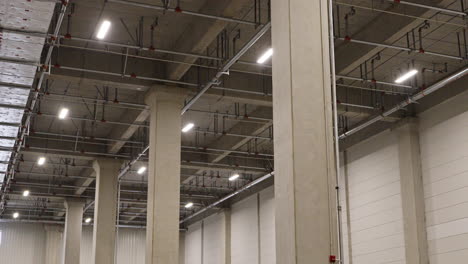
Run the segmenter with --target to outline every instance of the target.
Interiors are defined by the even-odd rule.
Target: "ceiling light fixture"
[[[189,123],[182,128],[182,132],[186,133],[187,132],[191,130],[194,126],[194,125],[193,123]]]
[[[186,204],[185,207],[185,208],[189,208],[193,207],[194,204],[191,202],[190,202]]]
[[[59,119],[63,119],[62,120],[66,118],[68,116],[69,110],[68,108],[62,108],[59,112],[59,116],[58,114]]]
[[[25,197],[29,196],[30,192],[29,190],[25,190],[23,193],[24,198]]]
[[[273,49],[271,48],[267,50],[257,61],[258,64],[262,64],[268,60],[273,54]]]
[[[104,39],[107,34],[108,30],[109,31],[111,24],[112,23],[106,20],[101,23],[100,27],[96,36],[99,39]]]
[[[241,176],[239,174],[235,174],[229,177],[229,181],[233,181],[239,178]]]
[[[44,157],[39,157],[37,163],[40,167],[41,166],[45,164],[46,160],[46,158]]]
[[[19,213],[18,212],[14,212],[16,213],[13,213],[13,218],[15,219],[19,217]]]
[[[92,219],[90,218],[86,218],[85,221],[85,223],[90,223]]]
[[[401,76],[395,80],[395,83],[399,84],[402,83],[410,78],[414,76],[418,73],[418,70],[413,69],[406,73]]]
[[[139,174],[143,174],[146,170],[147,168],[143,166],[139,168],[137,172]]]

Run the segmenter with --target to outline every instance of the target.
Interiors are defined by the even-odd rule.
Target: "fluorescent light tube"
[[[241,176],[239,174],[236,174],[232,175],[230,178],[229,176],[229,181],[233,181],[239,178]]]
[[[399,84],[402,83],[407,80],[414,76],[418,73],[418,70],[413,69],[406,73],[401,76],[395,80],[395,83]]]
[[[38,162],[37,160],[37,164],[41,166],[45,164],[46,160],[46,158],[44,157],[39,157]]]
[[[144,167],[140,167],[137,172],[138,174],[142,174],[146,171],[146,167],[142,166]]]
[[[187,132],[191,130],[194,126],[194,125],[193,123],[189,123],[183,127],[182,132],[186,133]]]
[[[267,50],[257,61],[258,64],[262,64],[268,60],[273,54],[273,49],[271,48]]]
[[[58,117],[63,120],[64,119],[68,116],[69,110],[68,108],[62,108],[59,113]]]
[[[107,34],[108,30],[109,31],[111,24],[112,23],[106,20],[101,23],[100,27],[96,36],[99,39],[104,39]]]

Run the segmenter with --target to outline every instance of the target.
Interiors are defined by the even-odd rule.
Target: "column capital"
[[[76,207],[84,207],[84,206],[86,203],[86,199],[78,198],[67,198],[64,202],[65,208]]]
[[[123,161],[121,160],[109,158],[98,158],[93,161],[93,168],[95,172],[102,168],[110,168],[115,169],[115,166],[118,166],[120,170],[123,164]]]
[[[145,96],[145,103],[151,107],[158,102],[171,102],[178,103],[182,104],[186,98],[189,92],[189,90],[183,88],[172,86],[158,85],[154,85],[151,89]]]
[[[415,117],[408,117],[403,119],[398,122],[397,123],[393,129],[394,130],[397,132],[412,131],[418,131],[419,127],[419,119]]]

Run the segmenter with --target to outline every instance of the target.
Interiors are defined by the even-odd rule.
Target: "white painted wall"
[[[231,227],[230,229],[231,241],[226,241],[225,219],[226,215],[222,212],[211,216],[190,226],[185,236],[185,264],[225,264],[224,254],[225,252],[224,248],[230,244],[231,256],[230,260],[232,264],[274,264],[276,260],[275,253],[274,210],[274,194],[273,187],[270,187],[257,194],[252,195],[241,201],[234,204],[231,209]]]
[[[464,93],[456,98],[437,106],[422,114],[420,118],[420,140],[425,202],[428,248],[431,264],[459,263],[464,262],[468,259],[468,111],[468,93]]]
[[[224,250],[225,246],[225,213],[219,213],[204,219],[203,224],[203,264],[216,264],[223,263],[225,258],[225,254]]]
[[[52,245],[47,244],[45,227],[41,224],[4,223],[0,223],[0,264],[3,264],[2,260],[8,260],[8,264],[50,264],[45,262],[46,250],[60,255],[63,241],[61,236]],[[144,264],[145,252],[145,230],[137,229],[130,229],[120,228],[119,232],[117,260],[116,264]],[[85,264],[92,263],[92,227],[84,227],[82,236],[81,247],[80,263]],[[55,246],[56,250],[51,249]],[[57,259],[61,259],[59,255]]]
[[[402,208],[397,139],[394,132],[386,131],[346,150],[347,164],[343,170],[346,174],[346,182],[342,177],[342,185],[347,183],[347,186],[342,186],[341,201],[344,207],[343,221],[344,233],[344,239],[351,251],[352,264],[381,263],[405,263],[405,246],[403,230],[403,213]],[[350,263],[350,257],[346,258],[349,253],[345,252],[346,263]],[[348,199],[346,202],[346,194]]]
[[[246,263],[253,264],[259,264],[259,241],[258,208],[257,203],[258,195],[253,195],[237,203],[232,206],[231,217],[231,264],[242,264]]]
[[[1,223],[0,224],[0,263],[5,264],[44,264],[45,256],[46,248],[45,244],[46,238],[45,230],[42,225],[34,224]]]
[[[185,238],[185,264],[202,264],[202,223],[198,222],[188,227]]]

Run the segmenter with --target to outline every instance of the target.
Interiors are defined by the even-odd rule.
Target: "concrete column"
[[[336,182],[336,173],[333,143],[333,128],[330,71],[328,13],[327,0],[272,0],[272,40],[274,53],[273,58],[273,96],[275,167],[276,247],[277,263],[299,264],[312,263],[329,263],[329,255],[337,255]]]
[[[62,226],[54,225],[45,225],[44,228],[46,231],[46,243],[45,262],[43,263],[52,264],[61,264],[62,251],[62,247],[61,243],[63,234],[63,228]]]
[[[79,200],[66,200],[65,203],[66,211],[66,215],[64,233],[64,246],[63,263],[68,264],[80,264],[80,249],[82,233],[82,228],[83,208],[85,204],[85,201]]]
[[[114,264],[115,255],[116,223],[116,216],[118,192],[118,176],[121,165],[121,161],[110,159],[98,159],[92,164],[96,174],[95,208],[94,213],[93,242],[93,246],[92,257],[95,264]]]
[[[179,235],[179,264],[185,264],[185,232],[180,232]]]
[[[223,225],[224,233],[224,249],[223,247],[224,255],[224,264],[231,264],[231,210],[227,208],[223,210],[224,218],[224,227]]]
[[[150,108],[150,138],[148,180],[147,226],[146,249],[146,264],[179,264],[179,218],[180,172],[181,126],[181,111],[185,94],[182,89],[174,87],[155,87],[153,92],[146,96],[146,102]]]
[[[401,126],[396,129],[398,135],[399,157],[401,192],[404,223],[404,228],[406,256],[406,263],[424,264],[429,262],[428,257],[427,240],[425,218],[425,208],[421,164],[419,138],[418,123],[416,119],[407,119]]]

